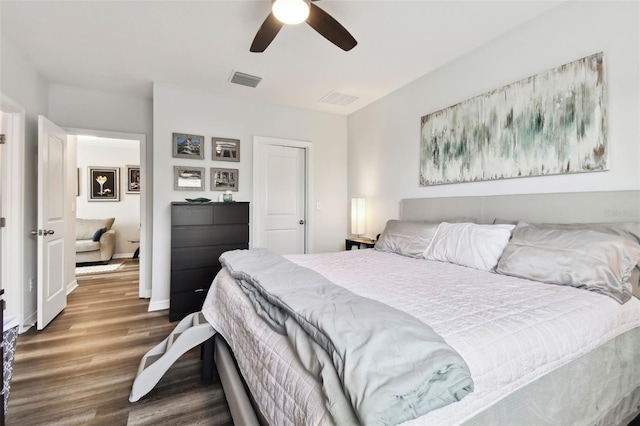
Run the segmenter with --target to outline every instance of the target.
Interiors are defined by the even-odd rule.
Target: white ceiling
[[[170,1],[13,1],[1,0],[0,5],[0,30],[21,50],[49,82],[151,97],[153,82],[162,82],[252,99],[341,114],[349,114],[558,5],[563,1],[375,1],[348,1],[326,0],[316,3],[349,30],[359,43],[351,52],[344,52],[323,38],[305,23],[297,26],[285,26],[264,53],[249,53],[249,46],[270,8],[269,0],[199,1],[174,0]],[[233,70],[263,77],[256,89],[228,83]],[[318,100],[331,91],[357,96],[358,100],[347,106],[320,104]]]

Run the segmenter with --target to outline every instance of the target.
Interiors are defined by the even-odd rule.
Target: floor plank
[[[42,331],[32,329],[18,337],[6,424],[13,425],[233,425],[219,380],[206,384],[200,382],[200,349],[195,348],[184,355],[166,374],[152,391],[138,402],[129,404],[128,398],[141,356],[170,333],[177,323],[169,323],[167,311],[147,312],[149,300],[138,298],[138,260],[127,259],[123,266],[115,272],[78,277],[78,288],[69,295],[67,308]]]

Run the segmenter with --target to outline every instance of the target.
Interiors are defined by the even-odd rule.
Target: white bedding
[[[406,424],[458,424],[472,417],[510,393],[552,370],[575,359],[628,330],[640,326],[640,300],[634,298],[622,306],[609,297],[578,289],[539,283],[475,270],[446,263],[409,258],[373,250],[360,250],[347,252],[287,257],[293,261],[317,271],[336,283],[360,295],[378,300],[405,311],[428,324],[448,342],[469,364],[476,390],[461,401],[439,409]],[[247,299],[223,270],[212,287],[203,307],[205,316],[231,346],[246,381],[270,424],[331,424],[331,419],[323,405],[320,385],[299,364],[285,337],[274,333],[256,314]]]

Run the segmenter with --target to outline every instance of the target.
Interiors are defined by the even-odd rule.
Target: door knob
[[[56,232],[53,230],[33,230],[29,232],[32,233],[30,234],[36,236],[39,235],[44,235],[44,236],[48,235],[52,235]]]
[[[303,220],[299,220],[299,224],[302,225],[306,224],[305,223],[305,221]]]

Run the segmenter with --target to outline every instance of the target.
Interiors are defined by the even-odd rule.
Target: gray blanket
[[[468,367],[460,355],[429,327],[412,316],[382,303],[359,296],[333,283],[314,271],[300,266],[264,249],[228,251],[219,258],[221,262],[237,280],[256,308],[258,313],[278,331],[288,336],[305,368],[320,379],[327,399],[326,404],[336,423],[378,425],[397,424],[420,416],[432,410],[459,400],[474,389]]]

